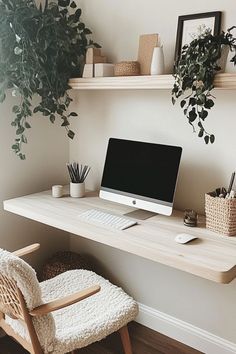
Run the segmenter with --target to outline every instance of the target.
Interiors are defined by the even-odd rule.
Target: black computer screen
[[[108,145],[107,153],[102,180],[102,187],[119,192],[120,191],[125,193],[163,201],[173,203],[175,188],[182,150],[181,147],[172,146],[157,144],[140,142],[111,138]]]

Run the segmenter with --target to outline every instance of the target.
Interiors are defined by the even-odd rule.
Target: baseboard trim
[[[206,354],[229,354],[236,353],[236,343],[231,342],[215,335],[176,318],[140,303],[139,304],[140,311],[136,321],[141,324],[169,337],[181,342]]]

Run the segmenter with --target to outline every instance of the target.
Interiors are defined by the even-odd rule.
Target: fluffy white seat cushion
[[[51,301],[84,289],[93,285],[98,284],[102,287],[100,292],[80,302],[64,309],[52,312],[55,323],[56,330],[53,353],[60,354],[84,347],[94,342],[99,341],[125,325],[136,318],[138,311],[137,303],[120,288],[115,286],[100,276],[93,272],[85,270],[71,270],[44,282],[40,283],[42,294],[43,302]]]

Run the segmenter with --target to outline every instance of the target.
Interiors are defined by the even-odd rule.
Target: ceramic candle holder
[[[61,185],[56,185],[52,186],[52,196],[55,198],[59,198],[63,196],[63,186]]]

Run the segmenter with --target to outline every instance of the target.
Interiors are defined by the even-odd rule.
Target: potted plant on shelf
[[[72,77],[81,75],[87,48],[92,46],[100,47],[87,37],[92,33],[81,20],[81,10],[73,0],[46,1],[44,6],[36,6],[35,0],[0,0],[0,101],[4,102],[8,88],[12,90],[12,95],[18,98],[12,109],[14,116],[11,124],[16,130],[16,138],[12,148],[21,159],[26,159],[22,151],[22,144],[27,143],[26,131],[31,127],[29,119],[33,114],[39,112],[53,123],[58,115],[62,121],[61,125],[66,129],[68,137],[73,139],[75,133],[69,129],[70,124],[69,119],[78,115],[74,112],[68,112],[68,108],[72,100],[68,94],[69,87],[68,80]],[[33,100],[34,95],[39,95],[40,100]],[[32,100],[34,104],[34,110],[32,106]]]
[[[209,111],[214,105],[214,101],[215,97],[211,94],[214,87],[214,77],[221,69],[221,65],[220,60],[226,47],[235,54],[231,60],[236,65],[236,40],[231,31],[236,28],[235,25],[226,32],[223,32],[219,35],[213,35],[207,30],[196,38],[189,44],[184,46],[182,49],[181,55],[175,66],[175,71],[174,76],[175,80],[172,92],[172,99],[173,105],[181,96],[182,98],[180,104],[183,111],[194,131],[198,130],[198,136],[204,138],[206,145],[210,142],[214,143],[215,139],[214,135],[206,131],[204,126],[204,122],[208,115]]]

